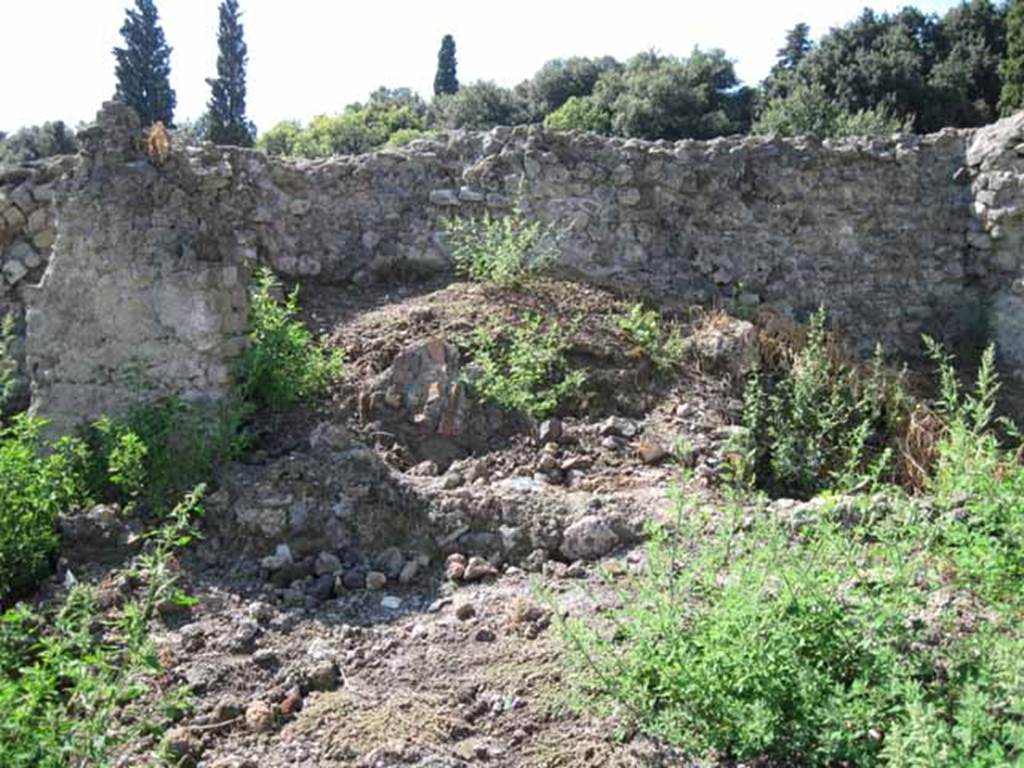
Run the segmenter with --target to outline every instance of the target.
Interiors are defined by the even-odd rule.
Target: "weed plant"
[[[107,617],[97,610],[93,589],[86,585],[75,585],[58,608],[40,613],[21,605],[0,615],[0,706],[5,714],[0,720],[0,764],[7,768],[92,768],[109,765],[121,744],[143,735],[159,735],[187,705],[187,691],[171,689],[166,705],[145,710],[161,709],[163,716],[118,718],[118,713],[132,707],[153,684],[161,669],[148,635],[148,625],[161,601],[190,602],[180,589],[173,561],[176,551],[187,545],[195,534],[192,520],[200,513],[201,486],[190,493],[172,510],[165,525],[151,534],[132,574],[141,594],[126,601],[118,614]]]
[[[669,371],[680,362],[685,350],[685,342],[678,328],[674,327],[666,330],[658,312],[652,309],[645,309],[641,302],[625,308],[614,319],[615,326],[626,335],[630,342],[651,361],[657,371]]]
[[[770,375],[756,367],[749,378],[744,395],[742,431],[732,447],[737,479],[776,495],[808,498],[825,489],[835,487],[853,488],[866,477],[879,478],[890,468],[891,454],[890,443],[907,402],[899,380],[887,375],[879,350],[867,373],[834,356],[829,341],[824,310],[820,310],[811,318],[806,341],[789,367]]]
[[[343,367],[342,352],[324,348],[298,318],[298,288],[285,295],[283,300],[276,298],[281,288],[280,283],[269,269],[262,269],[256,275],[256,285],[251,295],[249,345],[240,360],[238,383],[240,399],[260,407],[278,410],[319,396],[341,375]]]
[[[687,749],[694,757],[810,766],[989,767],[1019,765],[1024,758],[1024,640],[1021,629],[1024,534],[1024,469],[1018,459],[1016,430],[993,417],[998,386],[992,350],[985,353],[973,390],[962,391],[950,356],[929,340],[930,353],[938,365],[945,430],[937,445],[929,497],[916,498],[871,476],[872,494],[822,497],[815,517],[798,525],[773,517],[763,495],[747,501],[739,496],[714,512],[690,495],[675,493],[675,523],[651,528],[645,569],[617,585],[618,605],[597,621],[569,620],[562,626],[582,705],[618,717],[625,730],[636,729]]]
[[[528,220],[518,204],[507,215],[494,216],[487,210],[479,217],[454,217],[445,221],[442,226],[453,255],[456,274],[472,281],[495,284],[504,287],[516,287],[550,267],[558,257],[557,234],[552,226]]]
[[[571,333],[554,321],[548,321],[534,313],[526,313],[520,322],[501,334],[493,328],[477,328],[473,334],[461,343],[467,348],[478,373],[472,383],[477,394],[507,410],[542,418],[554,412],[560,405],[579,396],[586,379],[584,372],[571,366],[567,356]]]

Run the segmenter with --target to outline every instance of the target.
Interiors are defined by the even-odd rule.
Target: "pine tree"
[[[1002,86],[999,102],[999,109],[1002,115],[1006,116],[1024,108],[1024,0],[1012,0],[1009,6],[1006,21],[1006,54],[1000,66],[1000,75],[1002,79]]]
[[[438,63],[434,83],[434,93],[438,96],[445,94],[455,94],[459,89],[459,84],[456,74],[456,52],[454,39],[449,33],[443,37],[438,56]]]
[[[810,28],[806,23],[799,23],[787,32],[785,44],[777,53],[777,62],[776,67],[786,70],[795,70],[812,47],[812,43],[809,36]]]
[[[810,29],[806,23],[799,23],[787,32],[784,46],[777,51],[776,62],[773,66],[768,77],[764,82],[762,88],[766,103],[778,99],[787,97],[794,89],[797,84],[796,73],[799,64],[814,47],[809,35]]]
[[[116,64],[115,73],[117,81],[115,99],[133,107],[138,113],[144,125],[150,125],[161,120],[166,127],[173,127],[173,114],[176,103],[176,95],[169,82],[171,48],[167,46],[153,0],[136,0],[136,7],[126,11],[126,18],[121,30],[125,43],[125,48],[113,48]]]
[[[246,78],[247,48],[244,39],[237,0],[222,0],[219,9],[219,14],[217,78],[206,80],[211,88],[211,98],[208,104],[206,138],[217,144],[250,147],[254,144],[255,127],[246,117]]]

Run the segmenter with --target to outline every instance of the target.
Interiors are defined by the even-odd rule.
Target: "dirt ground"
[[[202,545],[181,557],[183,582],[198,604],[185,613],[168,617],[154,637],[166,673],[160,680],[164,692],[188,685],[193,706],[167,734],[133,743],[116,765],[144,765],[162,742],[178,765],[205,768],[352,766],[444,768],[477,764],[529,768],[687,765],[679,755],[575,706],[558,618],[590,615],[615,596],[602,574],[623,574],[643,562],[642,544],[624,537],[607,552],[576,563],[556,549],[520,562],[494,557],[482,579],[451,579],[444,562],[457,545],[433,555],[406,584],[391,580],[378,588],[340,589],[310,598],[308,576],[287,587],[273,582],[252,553]],[[259,443],[249,463],[290,455],[325,419],[344,428],[426,495],[472,503],[501,485],[520,483],[536,496],[598,508],[628,508],[636,525],[670,511],[666,492],[687,470],[692,492],[712,493],[724,441],[739,409],[734,349],[716,339],[714,315],[695,312],[665,312],[687,338],[712,340],[691,345],[685,366],[659,374],[612,321],[625,304],[610,292],[573,283],[545,281],[518,292],[465,284],[341,295],[320,287],[300,294],[307,324],[346,353],[346,380],[317,406],[264,417],[256,424]],[[559,414],[562,436],[555,447],[541,443],[534,421],[501,419],[458,447],[454,460],[425,472],[414,434],[367,417],[360,406],[368,382],[382,375],[405,348],[437,337],[456,342],[477,327],[500,329],[532,310],[556,319],[571,337],[570,359],[589,374],[583,397]],[[546,451],[556,457],[556,467],[545,473],[542,468]],[[460,472],[478,479],[462,485],[449,479]],[[114,575],[106,588],[119,588]]]

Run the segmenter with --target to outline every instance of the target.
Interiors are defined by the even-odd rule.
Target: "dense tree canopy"
[[[1006,39],[1006,55],[1000,66],[1001,90],[998,107],[1002,115],[1007,115],[1024,108],[1024,0],[1011,0],[1007,14],[1005,27]]]
[[[446,94],[436,97],[432,106],[432,112],[435,122],[439,127],[450,128],[485,129],[497,125],[512,125],[527,122],[528,114],[526,103],[513,92],[490,81],[478,81],[461,87],[456,94]]]
[[[971,0],[951,9],[942,19],[909,6],[894,14],[882,14],[866,9],[857,19],[826,34],[817,46],[806,47],[800,24],[787,35],[786,45],[780,50],[778,63],[763,86],[765,109],[778,113],[789,91],[800,84],[823,90],[844,114],[884,111],[912,124],[916,131],[932,131],[948,125],[973,126],[989,122],[996,114],[1000,86],[999,63],[1006,51],[1005,11],[988,0]]]
[[[124,40],[124,48],[114,48],[116,84],[115,98],[133,107],[139,115],[144,125],[150,125],[158,121],[169,127],[173,126],[173,115],[176,104],[176,95],[169,82],[171,48],[167,45],[156,8],[153,0],[136,0],[135,9],[128,9],[121,33]]]
[[[0,163],[16,163],[36,160],[55,155],[71,154],[77,151],[77,144],[74,133],[62,121],[46,122],[41,125],[22,128],[11,135],[0,133]]]
[[[206,80],[211,88],[211,98],[209,102],[205,129],[207,138],[217,144],[252,147],[255,135],[255,126],[246,118],[246,68],[248,56],[237,0],[223,0],[219,8],[217,78]]]
[[[749,91],[740,88],[732,64],[721,50],[705,52],[698,49],[684,59],[648,52],[637,55],[623,66],[606,68],[598,78],[590,95],[573,97],[546,119],[548,126],[600,131],[622,136],[656,139],[706,138],[749,130],[751,101]]]
[[[599,79],[605,72],[619,70],[622,66],[613,58],[608,56],[599,58],[576,57],[552,60],[544,64],[531,80],[527,81],[520,87],[528,106],[531,116],[538,121],[557,110],[573,97],[585,97],[590,95]]]
[[[388,143],[398,143],[422,134],[427,127],[428,106],[408,88],[391,89],[378,88],[366,103],[349,105],[342,114],[333,116],[323,115],[314,117],[305,128],[295,121],[282,121],[263,134],[256,145],[271,154],[294,155],[317,158],[341,154],[354,154],[366,152]]]

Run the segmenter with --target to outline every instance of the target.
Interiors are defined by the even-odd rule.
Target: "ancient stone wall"
[[[613,139],[527,127],[450,135],[364,156],[315,161],[274,159],[252,150],[175,145],[165,162],[148,158],[139,151],[139,126],[129,109],[106,104],[96,127],[84,133],[82,156],[0,174],[4,288],[0,301],[27,306],[27,365],[37,411],[61,418],[115,409],[133,395],[125,377],[133,370],[158,389],[205,397],[221,393],[245,329],[245,284],[250,267],[262,262],[295,279],[359,284],[450,267],[440,224],[444,217],[506,212],[514,203],[560,232],[560,270],[581,277],[645,291],[678,304],[732,302],[751,307],[763,304],[798,318],[821,304],[864,350],[880,341],[895,352],[917,351],[922,331],[948,339],[994,335],[1006,344],[1008,362],[1024,371],[1024,309],[1021,279],[1024,115],[978,131],[947,130],[935,135],[837,141],[743,137],[671,143]]]
[[[57,235],[41,284],[20,288],[25,304],[25,364],[31,384],[32,409],[51,420],[54,432],[66,431],[78,420],[121,411],[131,403],[155,394],[174,393],[186,398],[210,398],[222,393],[229,378],[231,359],[243,348],[247,323],[245,267],[220,216],[216,190],[198,186],[184,159],[169,158],[166,164],[151,160],[139,151],[140,125],[133,111],[113,105],[100,114],[99,124],[79,134],[83,149],[74,171],[59,183],[53,209]]]

